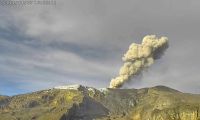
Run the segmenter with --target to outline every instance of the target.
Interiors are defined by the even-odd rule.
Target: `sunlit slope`
[[[100,120],[200,120],[200,95],[189,94],[180,92],[163,86],[159,86],[150,88],[136,89],[104,89],[98,90],[94,88],[79,86],[78,88],[62,89],[55,89],[45,90],[28,94],[21,95],[10,97],[0,96],[0,120],[91,120],[95,119]]]

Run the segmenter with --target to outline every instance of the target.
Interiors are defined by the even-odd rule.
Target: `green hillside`
[[[184,93],[162,86],[158,86],[150,88],[136,89],[102,89],[98,90],[94,88],[79,86],[78,88],[62,89],[52,89],[40,91],[28,94],[19,95],[10,97],[4,96],[0,96],[0,120],[94,120],[158,120],[200,120],[200,95],[196,95],[192,94]]]

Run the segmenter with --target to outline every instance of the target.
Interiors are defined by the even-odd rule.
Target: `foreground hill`
[[[46,90],[40,91],[28,94],[19,95],[11,97],[4,96],[0,96],[0,120],[94,120],[92,119],[99,120],[200,120],[200,95],[196,95],[192,94],[184,93],[162,86],[158,86],[150,88],[136,89],[102,89],[98,90],[94,88],[80,86],[79,84],[74,86],[56,87],[57,88]]]

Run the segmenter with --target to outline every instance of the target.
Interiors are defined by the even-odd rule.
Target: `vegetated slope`
[[[94,88],[80,86],[80,87],[73,89],[53,89],[45,90],[28,94],[14,96],[12,97],[6,97],[0,96],[0,120],[94,120],[92,119],[101,120],[200,120],[200,95],[189,94],[180,92],[163,86],[159,86],[150,88],[136,89],[104,89],[98,90]]]

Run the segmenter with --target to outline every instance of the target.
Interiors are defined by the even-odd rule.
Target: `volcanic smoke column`
[[[162,56],[164,51],[168,48],[168,38],[166,37],[157,38],[155,35],[148,35],[144,37],[142,43],[140,44],[132,43],[129,48],[129,49],[126,53],[122,59],[124,61],[124,65],[120,68],[119,75],[119,76],[111,80],[109,88],[120,88],[125,82],[129,80],[133,77],[138,74],[144,69],[148,67],[154,63],[154,60],[158,59]]]

